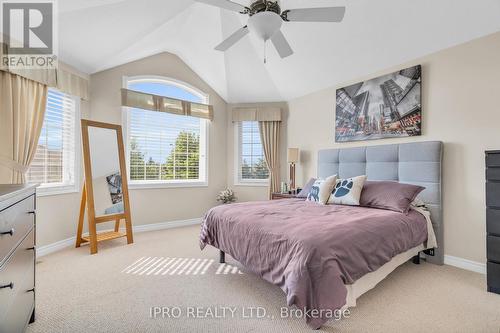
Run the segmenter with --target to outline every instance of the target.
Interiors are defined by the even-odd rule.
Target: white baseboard
[[[58,251],[68,247],[76,245],[75,244],[76,239],[75,237],[71,237],[71,238],[66,239],[50,244],[43,246],[37,247],[36,251],[36,255],[37,257],[41,257]]]
[[[151,231],[167,229],[201,224],[201,218],[195,218],[193,219],[181,220],[164,222],[142,225],[134,226],[133,231],[137,233]],[[475,272],[483,274],[486,274],[486,266],[485,264],[454,256],[446,255],[444,257],[444,264]],[[72,237],[67,239],[63,240],[37,248],[37,257],[41,257],[68,247],[74,246],[76,238]]]
[[[195,218],[193,219],[181,220],[164,222],[142,225],[133,226],[134,233],[137,233],[151,231],[167,229],[194,225],[201,224],[201,218]],[[37,257],[41,257],[50,254],[68,247],[75,246],[76,237],[72,237],[54,243],[43,246],[37,248]]]
[[[444,264],[452,266],[471,271],[483,274],[486,274],[486,265],[482,263],[477,262],[462,258],[448,255],[444,255]]]
[[[160,230],[173,228],[180,227],[195,225],[200,225],[201,223],[201,218],[196,218],[192,219],[182,220],[162,222],[150,224],[134,226],[133,229],[134,232],[142,232]]]

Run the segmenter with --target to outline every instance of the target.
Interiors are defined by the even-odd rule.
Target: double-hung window
[[[72,192],[78,191],[79,184],[78,181],[79,172],[78,164],[79,138],[78,123],[80,119],[79,112],[79,99],[59,91],[55,89],[49,88],[43,125],[37,147],[35,155],[26,176],[29,183],[40,183],[39,194],[48,194]]]
[[[261,185],[268,185],[269,171],[265,159],[259,131],[259,125],[257,121],[242,121],[237,123],[236,123],[237,151],[235,155],[237,159],[236,163],[237,173],[237,179],[234,181],[238,184]]]
[[[127,152],[127,161],[129,173],[129,180],[131,188],[150,187],[190,186],[205,186],[207,182],[207,134],[208,120],[190,116],[127,107],[125,111],[125,124]],[[125,78],[125,88],[136,91],[197,103],[208,104],[208,96],[186,84],[166,78],[156,77]]]

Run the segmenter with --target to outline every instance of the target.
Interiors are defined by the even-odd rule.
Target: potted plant
[[[224,204],[226,204],[234,202],[236,199],[234,191],[228,188],[226,190],[220,191],[217,197],[217,201],[219,201],[223,203]]]

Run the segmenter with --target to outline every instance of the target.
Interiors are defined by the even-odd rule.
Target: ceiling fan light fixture
[[[248,24],[236,31],[214,48],[219,51],[225,51],[234,45],[250,32],[251,32],[264,41],[264,62],[266,62],[266,44],[270,39],[282,59],[292,55],[293,50],[280,29],[284,22],[342,22],[345,12],[345,7],[325,7],[305,8],[289,9],[282,12],[279,0],[250,0],[251,4],[247,7],[237,3],[232,0],[195,0],[195,1],[241,13],[249,16]]]
[[[271,38],[276,32],[280,30],[283,22],[282,18],[277,14],[273,12],[260,12],[253,15],[249,18],[248,23],[249,30],[265,41]]]

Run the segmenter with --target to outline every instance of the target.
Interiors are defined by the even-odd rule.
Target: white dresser
[[[33,322],[35,317],[35,249],[36,187],[32,185],[0,185],[0,333],[9,333],[24,332],[28,323]]]

